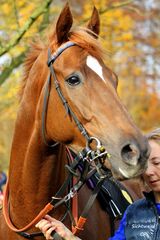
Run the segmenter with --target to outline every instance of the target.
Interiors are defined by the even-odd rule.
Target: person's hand
[[[46,215],[43,219],[36,224],[36,227],[40,229],[46,238],[48,240],[54,239],[51,237],[51,233],[55,230],[63,239],[68,240],[77,240],[80,238],[75,237],[69,229],[61,222],[53,218],[48,215]]]

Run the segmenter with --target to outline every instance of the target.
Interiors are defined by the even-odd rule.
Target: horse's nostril
[[[137,165],[139,157],[140,157],[140,152],[138,148],[135,144],[129,144],[125,145],[122,149],[121,154],[123,159],[128,165],[132,165],[133,166]]]

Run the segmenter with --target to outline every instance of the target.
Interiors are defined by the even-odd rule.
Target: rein
[[[59,190],[49,203],[48,202],[45,206],[39,213],[29,224],[24,227],[20,229],[16,228],[12,222],[10,218],[8,208],[9,210],[9,181],[7,181],[4,197],[3,206],[3,212],[5,220],[9,228],[13,231],[17,233],[26,238],[32,238],[35,236],[39,236],[42,234],[40,233],[27,233],[25,232],[33,227],[47,214],[52,210],[56,209],[58,207],[63,204],[65,204],[73,198],[78,192],[84,184],[85,184],[89,177],[95,173],[95,171],[92,172],[92,174],[88,174],[88,170],[91,162],[96,158],[101,158],[97,156],[97,152],[90,151],[91,155],[92,155],[93,159],[91,159],[91,156],[87,156],[86,153],[88,153],[88,149],[83,149],[74,159],[74,160],[70,166],[65,166],[68,170],[68,177]],[[77,223],[74,223],[74,219],[72,218],[74,233],[75,235],[79,230],[83,230],[83,225],[85,224],[87,215],[98,193],[103,182],[106,178],[107,177],[106,175],[102,175],[93,192],[88,202]],[[73,187],[71,188],[70,189],[69,193],[63,197],[63,198],[58,195],[60,195],[65,191],[69,184],[73,176],[73,173],[75,173],[80,163],[84,163],[85,165],[84,169],[80,177]],[[101,157],[105,155],[101,154]],[[93,155],[95,154],[96,156]]]
[[[49,145],[46,140],[45,122],[48,103],[49,93],[49,87],[51,83],[51,77],[53,77],[56,90],[63,104],[68,115],[72,117],[81,134],[85,137],[86,141],[86,147],[80,152],[79,152],[70,165],[66,165],[66,169],[68,170],[68,177],[59,190],[51,200],[28,225],[20,229],[16,228],[12,222],[9,215],[9,181],[7,182],[4,197],[3,208],[3,212],[5,220],[9,228],[13,231],[17,233],[26,238],[34,238],[32,237],[43,235],[42,233],[31,233],[31,234],[24,232],[32,228],[47,214],[52,210],[58,207],[63,204],[68,208],[67,203],[74,197],[89,178],[93,174],[97,171],[100,177],[100,178],[87,203],[80,217],[77,222],[74,219],[70,210],[69,213],[72,223],[74,231],[72,232],[75,234],[80,230],[82,230],[85,223],[89,211],[103,183],[107,176],[102,169],[105,159],[111,157],[108,153],[97,138],[90,136],[89,135],[84,127],[80,122],[77,117],[71,109],[67,101],[63,95],[52,64],[63,51],[67,48],[78,45],[72,42],[67,42],[60,47],[52,56],[49,48],[48,53],[48,60],[47,64],[50,69],[50,73],[46,85],[44,99],[42,110],[42,136],[45,144],[51,147],[55,147],[58,143],[57,142],[52,145]],[[79,178],[70,189],[67,195],[61,198],[61,196],[69,185],[73,176]],[[77,174],[78,165],[82,163],[84,166],[83,172],[81,174]],[[92,142],[95,142],[96,146],[94,150],[90,146]]]

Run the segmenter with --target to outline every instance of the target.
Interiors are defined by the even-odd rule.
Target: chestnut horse
[[[32,221],[57,192],[64,181],[66,176],[64,167],[66,163],[66,145],[76,153],[80,152],[85,146],[90,144],[90,139],[95,141],[98,145],[100,141],[109,154],[104,163],[107,168],[112,168],[113,173],[117,178],[126,179],[138,175],[146,168],[146,160],[149,154],[147,141],[136,126],[118,97],[116,92],[117,84],[117,77],[104,63],[103,59],[104,57],[103,50],[98,39],[99,29],[99,16],[95,7],[91,18],[86,28],[71,28],[73,20],[68,4],[66,4],[58,18],[54,30],[46,44],[38,43],[33,45],[27,58],[25,64],[25,72],[21,92],[20,104],[16,122],[12,146],[7,188],[5,196],[3,211],[0,216],[0,240],[20,240],[24,238],[18,234],[14,228],[23,229]],[[103,240],[110,236],[109,218],[96,200],[93,207],[92,207],[83,232],[80,236],[86,240],[94,239]],[[79,202],[79,211],[83,208],[91,193],[87,187],[83,187],[78,194]],[[58,219],[64,215],[64,207],[59,207],[53,213],[54,217]],[[31,233],[38,231],[34,226],[23,232]],[[44,239],[44,236],[40,236],[33,239]],[[10,227],[11,223],[15,226]]]

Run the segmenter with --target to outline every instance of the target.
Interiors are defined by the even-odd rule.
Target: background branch
[[[4,81],[8,78],[14,69],[20,66],[23,61],[25,57],[25,52],[22,53],[18,56],[12,59],[11,64],[7,67],[5,67],[1,75],[0,80],[0,85],[2,85]]]
[[[52,1],[53,0],[46,0],[44,4],[39,8],[34,11],[34,12],[30,17],[26,23],[19,32],[6,46],[7,47],[1,47],[0,50],[0,56],[4,55],[6,53],[12,48],[19,43],[20,40],[26,32],[37,19],[39,16],[46,12],[50,5]]]
[[[115,9],[127,6],[135,1],[133,0],[126,0],[128,1],[124,1],[120,3],[117,3],[113,4],[106,8],[100,9],[99,12],[101,14],[105,13],[114,9]]]
[[[133,0],[126,0],[128,1],[124,1],[120,3],[116,3],[112,4],[108,7],[108,6],[105,8],[103,8],[99,9],[99,13],[100,15],[112,10],[127,6],[135,1]],[[86,22],[91,18],[89,17],[85,19],[80,22],[80,24],[82,24]]]

